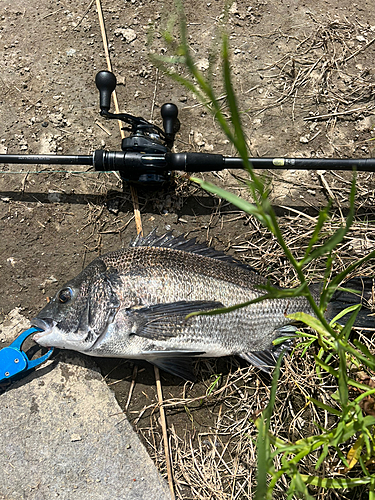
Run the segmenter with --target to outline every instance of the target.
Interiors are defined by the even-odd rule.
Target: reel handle
[[[166,103],[162,105],[160,112],[163,120],[163,126],[165,133],[167,137],[174,137],[176,130],[176,122],[178,123],[177,119],[178,113],[178,109],[176,105],[172,103]]]
[[[112,72],[106,71],[101,71],[96,74],[95,82],[100,94],[100,105],[101,113],[108,112],[110,108],[111,96],[113,91],[115,90],[117,81],[115,76]]]

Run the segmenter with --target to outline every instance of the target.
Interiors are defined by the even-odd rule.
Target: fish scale
[[[33,337],[41,345],[72,349],[93,356],[145,359],[183,378],[191,379],[190,357],[238,355],[268,372],[280,350],[272,346],[272,341],[287,331],[291,321],[285,315],[297,312],[313,313],[305,296],[280,299],[269,299],[220,315],[194,315],[186,319],[187,314],[206,311],[250,301],[266,293],[259,287],[267,284],[267,280],[255,272],[251,267],[209,247],[170,233],[158,236],[153,232],[145,237],[137,237],[130,247],[112,252],[97,258],[76,277],[66,283],[31,323],[43,330]]]

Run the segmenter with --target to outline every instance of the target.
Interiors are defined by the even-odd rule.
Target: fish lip
[[[41,329],[43,331],[37,332],[33,337],[33,341],[37,341],[41,338],[51,333],[52,329],[54,325],[54,321],[52,319],[48,318],[40,318],[36,317],[31,320],[31,326],[36,327]]]

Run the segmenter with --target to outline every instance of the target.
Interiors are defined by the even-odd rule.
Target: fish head
[[[97,258],[76,277],[62,286],[50,301],[31,322],[32,325],[43,330],[34,335],[33,339],[42,346],[76,350],[80,352],[85,352],[91,349],[106,332],[108,326],[113,320],[120,305],[117,295],[114,290],[113,276],[108,275],[107,268],[101,259]]]

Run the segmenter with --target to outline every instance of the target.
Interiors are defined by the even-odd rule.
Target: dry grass
[[[164,404],[169,425],[169,438],[176,495],[179,499],[212,499],[223,500],[252,498],[255,490],[257,465],[255,440],[257,433],[254,420],[267,405],[269,394],[269,380],[260,377],[252,367],[239,367],[222,376],[220,386],[208,396],[204,391],[201,397],[166,400]],[[301,357],[301,351],[296,351],[291,358],[286,360],[279,383],[275,408],[271,428],[272,432],[279,437],[293,441],[319,433],[319,426],[329,429],[335,425],[335,417],[309,403],[309,398],[313,397],[327,404],[336,406],[331,396],[338,386],[329,375],[319,379],[314,368],[313,352]],[[161,472],[165,473],[164,453],[161,443],[161,430],[157,417],[158,404],[154,404],[144,410],[141,420],[136,421],[138,430],[146,441],[151,455]],[[331,452],[318,472],[323,477],[337,477],[345,472],[336,454]],[[307,456],[300,469],[301,473],[313,474],[318,452]],[[316,489],[312,493],[318,498],[337,498],[336,493]],[[207,362],[200,364],[199,379],[208,380]],[[275,492],[275,498],[285,498],[286,486],[281,483]],[[185,420],[190,422],[181,432],[181,413],[185,413]],[[209,362],[210,372],[218,373],[215,362]],[[365,337],[366,344],[374,351],[374,342]],[[201,423],[208,420],[213,424],[205,426]],[[342,491],[340,498],[348,498]]]
[[[207,499],[228,500],[252,498],[256,485],[256,428],[253,421],[266,407],[269,396],[270,380],[261,376],[255,369],[241,365],[236,359],[207,361],[197,364],[199,384],[195,386],[186,385],[180,388],[180,397],[169,398],[164,402],[169,426],[169,438],[176,495],[180,499]],[[343,20],[329,20],[325,26],[314,20],[316,28],[308,37],[295,40],[294,49],[264,69],[264,75],[272,80],[273,94],[267,95],[268,105],[262,104],[256,112],[284,104],[292,108],[292,120],[297,100],[315,102],[314,110],[306,115],[306,120],[324,121],[326,135],[331,138],[338,119],[373,115],[375,83],[367,65],[358,63],[358,58],[368,50],[375,40],[370,28]],[[321,428],[330,429],[335,425],[336,417],[312,404],[308,398],[314,398],[332,406],[336,404],[331,395],[337,390],[336,380],[328,374],[318,376],[315,367],[314,346],[304,356],[299,349],[285,361],[278,387],[276,403],[270,430],[276,435],[292,441],[319,433]],[[254,218],[232,209],[219,200],[212,210],[209,223],[198,229],[208,242],[217,243],[254,267],[262,274],[285,287],[296,286],[297,279],[278,244]],[[326,196],[318,195],[310,210],[282,206],[279,222],[285,239],[295,255],[302,257],[317,220],[318,212],[315,207],[324,205],[325,199],[333,198],[332,216],[324,228],[327,237],[344,222],[347,211],[351,180],[338,172],[319,172],[311,177],[299,178],[298,185],[292,180],[271,172],[272,192],[277,195],[279,185],[290,185],[291,190],[313,190]],[[357,211],[351,230],[338,247],[330,272],[334,276],[352,262],[375,248],[375,225],[374,216],[375,184],[373,174],[363,173],[359,175],[356,203]],[[165,461],[161,443],[161,430],[157,416],[158,406],[156,402],[142,409],[134,423],[146,442],[150,452],[161,472],[165,473]],[[332,451],[317,472],[323,477],[337,477],[345,473],[337,454]],[[311,488],[314,498],[362,498],[363,490],[340,493]],[[325,261],[311,262],[306,269],[307,276],[314,281],[321,281],[326,270]],[[300,473],[313,474],[318,451],[305,458],[301,465]],[[179,193],[182,199],[188,196],[200,196],[201,192],[184,184]],[[371,351],[375,352],[374,338],[368,333],[356,332]],[[283,478],[275,491],[275,498],[284,499],[287,488]],[[370,263],[358,272],[364,275],[374,275],[374,264]],[[242,230],[235,235],[232,227],[234,223],[242,225]],[[352,377],[358,376],[358,369],[353,367]],[[281,36],[280,32],[269,35],[277,38]],[[225,181],[225,176],[219,175],[219,181]],[[348,151],[355,151],[353,142]]]
[[[306,119],[334,120],[339,116],[346,114],[371,113],[375,107],[373,101],[375,89],[375,84],[371,70],[370,61],[365,59],[365,64],[358,64],[358,56],[365,54],[375,41],[375,31],[368,26],[364,26],[358,22],[350,22],[346,19],[328,19],[324,24],[312,18],[315,29],[309,30],[309,34],[304,36],[300,34],[295,38],[289,33],[283,33],[279,31],[270,36],[277,41],[286,40],[288,45],[293,45],[292,50],[288,51],[277,61],[264,67],[263,72],[265,77],[272,79],[273,95],[268,94],[269,107],[279,106],[287,102],[293,102],[293,108],[298,100],[312,99],[318,107],[316,112],[311,111]],[[265,107],[260,107],[257,111],[263,111]],[[294,41],[289,44],[291,37]]]

